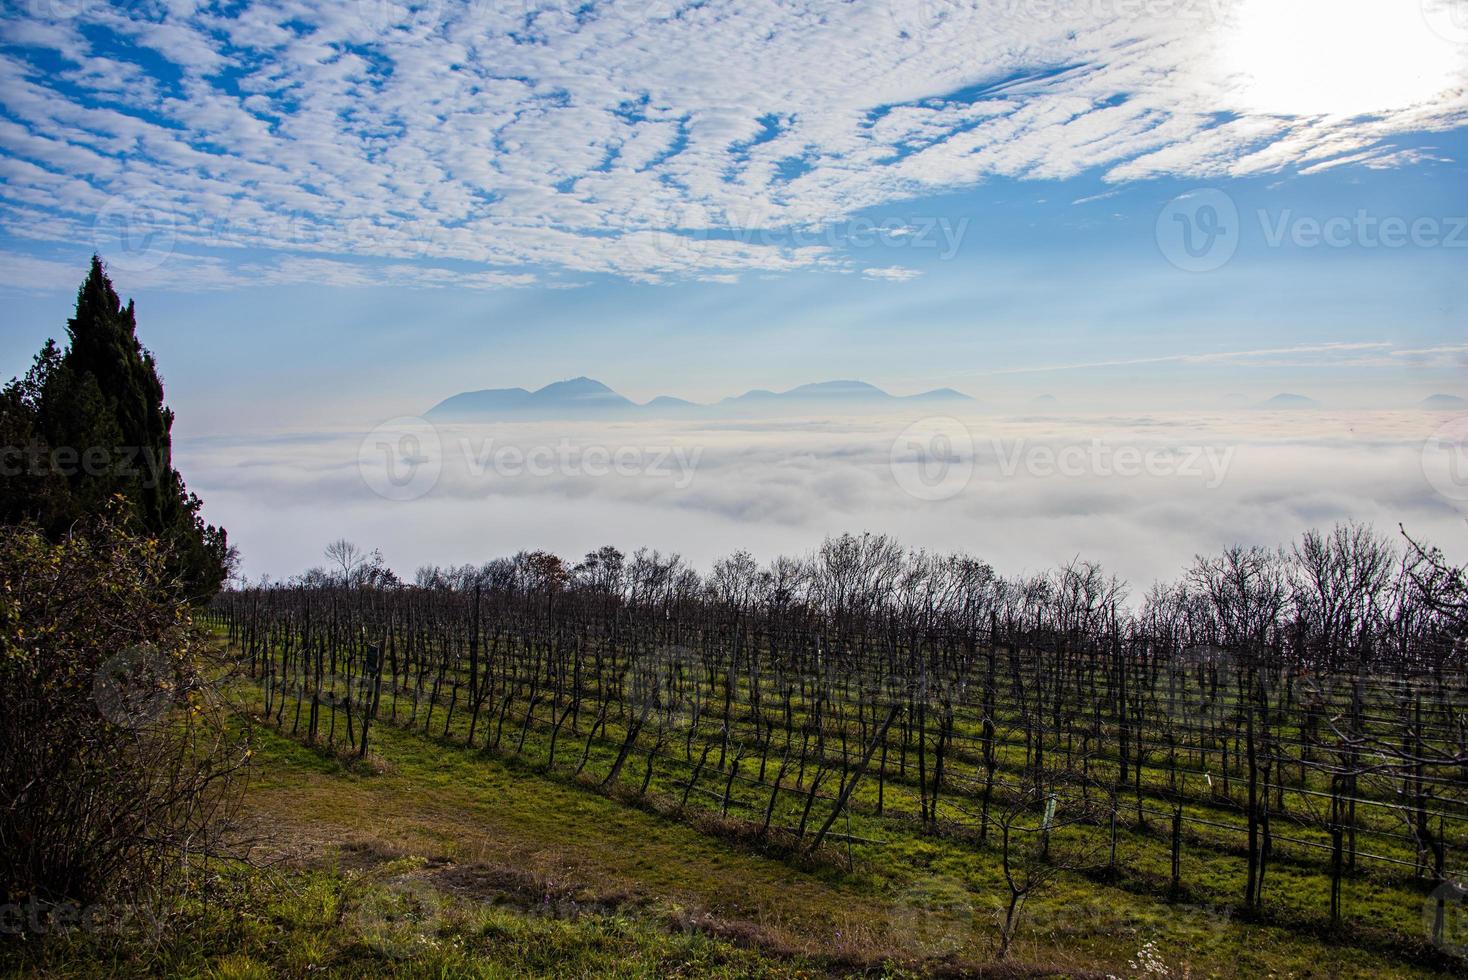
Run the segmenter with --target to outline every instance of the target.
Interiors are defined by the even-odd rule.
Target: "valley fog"
[[[357,431],[262,433],[251,437],[187,440],[176,452],[209,502],[208,516],[229,526],[243,553],[245,576],[283,578],[318,563],[321,546],[336,535],[382,551],[390,567],[407,579],[420,564],[477,563],[524,549],[545,549],[572,560],[603,544],[678,552],[699,569],[741,547],[762,560],[809,551],[830,534],[869,531],[892,534],[909,547],[969,552],[1008,574],[1039,570],[1080,556],[1128,580],[1134,595],[1154,581],[1175,578],[1194,556],[1236,544],[1285,545],[1307,529],[1356,518],[1395,536],[1397,523],[1455,556],[1463,554],[1468,493],[1449,455],[1430,439],[1451,417],[1423,412],[1238,412],[1187,415],[885,417],[703,422],[436,424],[405,418]]]

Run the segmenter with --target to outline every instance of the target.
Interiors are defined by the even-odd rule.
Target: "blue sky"
[[[1411,409],[1434,392],[1467,396],[1468,0],[652,0],[613,4],[556,0],[238,0],[17,0],[0,14],[0,375],[20,373],[46,336],[60,336],[91,252],[101,252],[163,369],[183,473],[243,549],[250,574],[298,570],[339,533],[382,548],[399,569],[542,546],[570,555],[607,542],[682,550],[700,564],[737,546],[795,552],[843,529],[889,530],[920,546],[976,549],[1009,570],[1095,556],[1140,582],[1171,575],[1196,552],[1238,541],[1272,544],[1335,519],[1405,522],[1460,554],[1465,500],[1441,416]],[[702,455],[695,482],[476,473],[444,433],[444,485],[408,504],[375,497],[358,452],[365,432],[465,389],[538,385],[587,374],[638,400],[665,393],[698,400],[829,379],[860,378],[901,394],[948,386],[980,399],[961,423],[972,481],[950,501],[912,498],[894,461],[913,418],[720,426],[517,427],[489,435],[530,445],[624,446],[652,458],[669,445]],[[1094,446],[1097,439],[1181,459],[1201,447],[1231,460],[1227,480],[1004,477],[995,462],[1017,447]],[[1320,413],[1240,413],[1285,390],[1316,397]]]
[[[8,296],[0,358],[11,373],[62,323],[87,254],[100,248],[167,369],[171,395],[204,432],[229,428],[247,405],[258,423],[301,424],[420,409],[461,388],[538,384],[587,373],[637,398],[667,393],[698,399],[835,377],[860,377],[901,392],[950,385],[1004,407],[1050,391],[1085,406],[1198,407],[1298,388],[1338,406],[1392,407],[1462,385],[1465,258],[1468,39],[1458,0],[1275,4],[1257,0],[1160,0],[1147,4],[1014,0],[827,5],[690,3],[594,4],[355,0],[326,9],[286,2],[211,4],[40,0],[6,8],[0,64],[0,286]],[[1167,260],[1170,215],[1204,189],[1228,195],[1238,245],[1227,262],[1190,272]],[[1414,229],[1396,248],[1375,244],[1356,217]],[[1314,243],[1308,223],[1335,221],[1346,229],[1335,245]]]

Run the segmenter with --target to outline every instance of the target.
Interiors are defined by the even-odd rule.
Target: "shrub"
[[[169,867],[214,847],[214,818],[245,761],[244,739],[228,725],[222,704],[212,695],[217,674],[206,658],[208,646],[166,573],[170,558],[156,540],[134,536],[118,523],[100,519],[54,543],[32,527],[0,527],[0,901],[93,902],[123,898],[168,880]]]

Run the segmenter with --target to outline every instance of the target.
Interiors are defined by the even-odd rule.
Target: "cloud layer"
[[[243,282],[383,282],[484,287],[574,281],[579,273],[607,273],[644,281],[824,266],[899,282],[909,271],[850,264],[837,237],[800,235],[869,209],[998,178],[1065,178],[1092,170],[1116,181],[1164,175],[1217,178],[1340,165],[1405,166],[1425,158],[1390,142],[1401,133],[1461,126],[1468,117],[1464,48],[1448,0],[1416,2],[1361,0],[1363,12],[1413,7],[1345,79],[1410,60],[1416,87],[1391,86],[1389,104],[1352,106],[1359,114],[1322,114],[1299,84],[1262,75],[1257,0],[914,0],[571,3],[560,0],[351,0],[327,5],[274,0],[224,6],[177,1],[27,0],[6,7],[0,56],[0,222],[19,252],[5,258],[13,273],[50,243],[91,242],[140,282],[208,288]],[[1292,54],[1328,84],[1344,37],[1301,37]]]
[[[373,433],[284,435],[186,442],[177,449],[180,468],[242,549],[249,574],[288,575],[316,562],[324,541],[343,535],[382,550],[401,573],[425,563],[458,563],[539,546],[573,558],[603,543],[679,551],[701,566],[742,546],[764,558],[814,547],[826,534],[865,530],[892,532],[909,545],[977,553],[1008,573],[1038,569],[1079,556],[1101,561],[1139,586],[1174,576],[1194,556],[1238,543],[1282,544],[1309,527],[1358,518],[1393,533],[1398,522],[1462,560],[1468,492],[1463,473],[1446,465],[1452,446],[1428,437],[1440,425],[1468,423],[1429,413],[1239,413],[1188,416],[1040,418],[995,417],[792,420],[693,426],[661,423],[438,426],[402,421]],[[404,450],[432,465],[432,480],[409,468],[396,483],[386,480],[379,449]]]

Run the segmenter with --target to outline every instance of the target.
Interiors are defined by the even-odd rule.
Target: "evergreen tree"
[[[122,497],[127,515],[142,532],[158,538],[170,550],[170,572],[189,597],[202,601],[217,592],[235,561],[224,529],[206,525],[199,515],[201,500],[188,491],[171,458],[172,411],[166,407],[154,357],[137,340],[134,304],[123,306],[98,256],[93,257],[89,276],[78,291],[75,315],[67,322],[68,346],[64,353],[49,339],[24,377],[12,381],[0,394],[0,443],[6,455],[0,462],[0,521],[10,524],[26,521],[38,524],[52,540],[61,538],[83,517],[100,513],[114,497]]]

